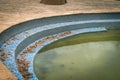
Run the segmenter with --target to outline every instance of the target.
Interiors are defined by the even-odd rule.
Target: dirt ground
[[[13,25],[27,20],[31,20],[32,19],[45,17],[59,15],[72,14],[81,13],[91,13],[108,12],[120,12],[120,1],[112,0],[68,0],[68,3],[64,5],[48,5],[40,4],[40,0],[0,0],[0,32],[1,32],[7,28]]]
[[[4,66],[0,61],[0,80],[17,80],[17,78]]]

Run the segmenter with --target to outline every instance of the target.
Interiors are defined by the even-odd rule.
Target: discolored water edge
[[[71,36],[67,38],[65,38],[61,40],[61,39],[57,41],[55,41],[55,42],[48,45],[41,49],[38,53],[42,52],[55,48],[62,47],[60,46],[72,45],[79,44],[87,42],[91,42],[104,41],[113,41],[111,40],[115,41],[118,40],[119,42],[120,38],[120,35],[119,37],[120,33],[120,30],[108,30],[104,32],[99,32],[87,33],[79,34],[72,36]]]

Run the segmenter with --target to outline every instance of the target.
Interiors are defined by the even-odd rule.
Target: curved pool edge
[[[13,58],[12,56],[11,59],[14,58],[13,61],[17,57],[16,55],[17,54],[21,53],[24,49],[32,43],[41,38],[43,38],[47,36],[50,36],[55,34],[59,34],[61,32],[74,30],[88,28],[94,28],[93,30],[95,29],[94,27],[98,28],[99,27],[103,27],[104,30],[111,29],[120,29],[119,24],[120,26],[120,13],[113,13],[109,14],[81,14],[73,15],[61,16],[39,19],[29,21],[16,25],[5,31],[1,33],[0,38],[2,38],[1,42],[0,40],[0,45],[1,47],[4,43],[6,41],[12,37],[15,36],[20,36],[18,37],[23,39],[17,40],[13,42],[15,44],[11,44],[8,46],[12,46],[15,48],[13,49],[9,48],[11,47],[5,48],[12,51],[12,52],[16,54],[12,54]],[[10,64],[6,61],[5,63],[9,70],[10,69],[11,70],[12,69],[8,67],[8,64],[13,66],[12,63]],[[27,36],[23,37],[25,31],[26,32],[30,33]],[[48,29],[49,27],[53,27],[53,29]],[[16,66],[16,61],[14,61],[14,63]],[[15,74],[17,73],[14,73],[16,70],[12,72]],[[43,28],[43,30],[39,30],[42,28]],[[43,31],[45,31],[44,33],[43,35]],[[5,36],[9,34],[9,36]],[[45,22],[49,21],[48,22],[48,23]],[[2,53],[1,51],[0,55]],[[17,70],[17,66],[14,67],[16,67]],[[32,64],[31,66],[33,67]],[[18,77],[17,74],[16,76]],[[46,45],[48,45],[47,43]],[[31,79],[33,80],[33,78]],[[77,23],[78,22],[80,23]],[[75,27],[72,27],[73,26]],[[116,27],[113,27],[114,26]],[[89,33],[89,30],[88,31]]]

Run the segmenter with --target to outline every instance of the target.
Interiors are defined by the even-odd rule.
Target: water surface
[[[34,65],[35,72],[37,76],[40,80],[120,80],[120,39],[120,31],[118,30],[114,31],[114,30],[112,31],[102,32],[85,34],[81,34],[67,38],[57,41],[45,47],[35,56]]]

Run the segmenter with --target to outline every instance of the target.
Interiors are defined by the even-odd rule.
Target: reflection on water
[[[94,33],[79,35],[75,36],[58,41],[52,44],[45,47],[46,48],[46,52],[43,48],[43,51],[36,55],[34,62],[35,73],[40,80],[120,80],[120,58],[120,36],[118,36],[120,32],[120,31],[115,31],[117,32],[111,31],[109,32],[98,33]],[[55,49],[55,45],[57,45],[56,47]],[[67,42],[69,43],[66,43]],[[63,44],[60,44],[61,43]]]

